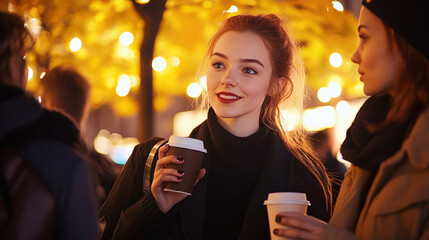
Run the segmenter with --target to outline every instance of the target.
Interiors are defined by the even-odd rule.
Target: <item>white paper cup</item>
[[[287,192],[279,192],[277,193],[269,193],[268,198],[265,202],[264,200],[264,205],[267,205],[268,218],[270,227],[270,234],[272,240],[279,240],[290,239],[288,238],[274,235],[273,230],[276,229],[287,229],[287,227],[276,222],[275,219],[279,212],[300,212],[306,215],[307,207],[311,205],[309,201],[307,201],[305,193]]]

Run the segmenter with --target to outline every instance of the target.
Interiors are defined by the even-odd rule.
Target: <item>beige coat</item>
[[[333,216],[324,233],[323,239],[375,239],[379,240],[386,239],[429,239],[429,109],[427,109],[418,119],[409,136],[404,142],[400,150],[381,164],[361,211],[359,210],[362,187],[369,181],[369,171],[355,166],[350,167],[341,188]]]

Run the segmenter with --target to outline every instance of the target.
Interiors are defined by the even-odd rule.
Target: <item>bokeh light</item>
[[[129,32],[125,32],[121,34],[119,38],[119,42],[124,46],[128,46],[133,43],[134,38],[133,34]]]
[[[111,159],[115,162],[119,164],[125,164],[127,160],[131,154],[134,148],[139,142],[137,139],[132,137],[124,138],[118,133],[113,133],[111,134],[108,130],[102,129],[94,139],[94,147],[96,151],[100,153],[105,155],[109,155]]]
[[[135,1],[139,4],[146,4],[150,2],[150,0],[137,0]]]
[[[320,101],[325,103],[330,101],[331,97],[330,93],[328,88],[324,87],[323,87],[319,89],[317,93],[318,98]]]
[[[28,79],[27,78],[28,81],[32,79],[33,75],[33,71],[31,67],[27,67]]]
[[[94,149],[98,152],[102,154],[109,154],[112,146],[110,139],[105,136],[99,134],[95,137],[94,142]]]
[[[332,1],[333,8],[337,10],[338,11],[343,12],[344,10],[344,8],[342,4],[338,1]]]
[[[332,98],[339,97],[341,94],[342,90],[340,84],[337,82],[330,82],[328,86],[328,89],[330,97],[334,97]]]
[[[173,57],[169,57],[171,58],[169,59],[172,66],[174,67],[178,67],[180,64],[180,59],[178,57],[174,56]]]
[[[157,57],[153,59],[152,63],[152,67],[154,70],[159,72],[164,70],[165,69],[167,64],[166,60],[162,57]]]
[[[342,58],[340,54],[335,52],[331,54],[329,59],[330,63],[332,66],[337,67],[341,66],[342,62]]]
[[[82,43],[80,39],[76,37],[74,38],[70,41],[70,46],[69,44],[70,49],[72,52],[76,52],[81,49],[82,45]]]
[[[303,124],[304,128],[308,131],[319,131],[324,129],[333,127],[335,125],[336,121],[336,113],[335,109],[331,106],[322,106],[324,107],[319,107],[312,109],[308,109],[304,111],[303,118]]]
[[[200,96],[202,92],[202,90],[201,86],[197,83],[191,83],[187,88],[187,95],[192,98],[196,98]]]
[[[238,10],[238,8],[234,5],[233,5],[225,12],[232,13],[239,11]]]
[[[339,101],[336,106],[336,110],[338,114],[338,115],[343,116],[347,116],[351,111],[350,105],[346,101],[342,100],[343,101]]]
[[[123,74],[121,75],[120,75],[116,89],[116,94],[117,92],[118,96],[124,97],[125,96],[129,93],[131,87],[131,83],[130,79],[127,75]]]

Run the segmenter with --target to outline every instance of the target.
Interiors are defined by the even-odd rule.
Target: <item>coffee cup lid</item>
[[[264,205],[271,204],[304,204],[309,206],[311,205],[309,201],[307,201],[305,193],[289,192],[278,192],[274,193],[269,193],[268,198],[265,202],[264,200]]]
[[[207,153],[207,151],[204,147],[203,141],[196,139],[193,138],[176,136],[172,135],[169,139],[168,144],[173,147],[177,147],[189,149],[202,152]]]
[[[308,201],[270,201],[266,200],[265,202],[264,200],[264,205],[271,205],[288,204],[299,204],[311,206],[311,203]]]

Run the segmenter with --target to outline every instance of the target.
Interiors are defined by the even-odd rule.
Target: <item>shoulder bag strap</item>
[[[163,139],[154,145],[149,154],[146,160],[145,166],[143,174],[143,192],[144,194],[149,191],[150,191],[151,183],[151,173],[153,168],[154,158],[158,156],[157,155],[158,149],[168,141],[168,139]]]

